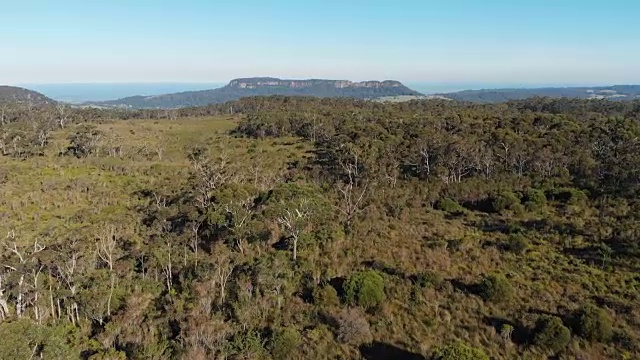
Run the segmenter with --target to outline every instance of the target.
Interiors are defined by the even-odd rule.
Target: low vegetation
[[[638,270],[640,221],[640,102],[623,102],[535,99],[496,105],[478,105],[436,100],[382,103],[343,99],[260,97],[209,107],[173,110],[114,111],[14,104],[3,109],[0,134],[0,358],[7,359],[387,359],[640,359],[640,303]]]
[[[537,320],[534,332],[534,344],[546,350],[552,354],[556,354],[564,350],[571,340],[571,331],[565,326],[560,318],[553,316],[543,315]]]

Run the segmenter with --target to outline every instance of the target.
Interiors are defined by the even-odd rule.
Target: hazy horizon
[[[57,101],[73,103],[113,100],[134,96],[151,96],[189,91],[209,90],[225,86],[229,81],[219,82],[156,82],[134,83],[53,83],[11,84],[13,86],[18,86],[39,92]],[[625,85],[627,84],[595,84],[591,83],[581,84],[539,84],[531,83],[527,84],[515,83],[454,83],[415,82],[409,81],[403,83],[408,87],[424,94],[450,93],[465,90],[524,88],[565,87],[579,87]]]
[[[156,82],[134,83],[53,83],[11,84],[13,86],[18,86],[39,92],[57,101],[76,103],[113,100],[134,96],[151,96],[189,91],[209,90],[224,86],[230,81],[220,81],[218,82]],[[465,90],[524,88],[567,87],[581,87],[625,85],[628,84],[604,84],[594,83],[572,84],[500,83],[477,83],[469,82],[465,83],[457,82],[445,83],[423,82],[415,82],[409,81],[403,83],[408,87],[424,94],[450,93]]]
[[[264,74],[282,78],[304,78],[311,74],[317,78],[361,80],[376,79],[394,79],[406,82],[509,84],[617,84],[640,83],[640,28],[636,23],[636,14],[640,12],[640,3],[621,0],[601,1],[523,1],[491,0],[482,2],[467,0],[445,2],[408,0],[395,2],[354,0],[348,2],[335,0],[298,2],[292,0],[217,2],[198,0],[171,1],[161,0],[90,2],[76,0],[34,1],[4,3],[0,19],[0,51],[9,56],[0,57],[0,83],[14,84],[53,83],[194,83]]]

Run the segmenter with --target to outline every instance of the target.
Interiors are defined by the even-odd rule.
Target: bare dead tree
[[[363,210],[363,201],[368,189],[368,183],[362,183],[359,178],[359,171],[358,156],[353,153],[353,159],[348,162],[341,162],[341,166],[346,174],[346,180],[338,185],[338,190],[340,193],[342,198],[341,205],[338,209],[345,217],[345,223],[347,227],[350,227],[352,221],[359,212]]]
[[[385,167],[383,171],[384,171],[384,178],[389,186],[389,187],[394,188],[395,188],[397,184],[398,178],[400,175],[400,171],[398,165],[394,166]]]
[[[199,231],[202,225],[202,221],[195,221],[191,223],[191,228],[193,236],[190,245],[191,248],[194,253],[195,257],[195,265],[197,268],[198,264],[198,260],[199,238]]]
[[[443,155],[442,160],[442,164],[446,170],[446,176],[443,178],[446,183],[451,183],[449,182],[457,183],[461,182],[463,177],[467,175],[473,169],[472,156],[472,150],[468,148],[463,144],[453,142],[446,148],[446,154]]]
[[[8,302],[5,297],[4,292],[5,289],[1,286],[3,285],[2,283],[3,277],[0,273],[0,321],[4,321],[10,314],[9,309]]]
[[[510,158],[510,145],[505,142],[500,142],[499,145],[500,145],[502,149],[502,153],[498,153],[497,155],[502,161],[505,170],[509,168],[508,167],[511,161]]]
[[[494,164],[494,154],[491,148],[489,147],[483,142],[479,146],[475,148],[473,153],[474,157],[473,160],[474,164],[473,166],[477,172],[481,173],[485,178],[489,178],[493,172]]]
[[[167,239],[165,243],[166,249],[167,250],[166,255],[166,262],[161,266],[163,274],[165,278],[165,282],[167,289],[170,294],[173,286],[173,274],[172,257],[173,245],[170,239]]]
[[[425,174],[424,176],[428,178],[430,177],[435,164],[437,154],[439,145],[438,141],[430,137],[429,137],[418,140],[418,150],[420,155],[422,159],[422,163],[419,170]]]
[[[47,248],[38,242],[37,237],[34,241],[33,248],[18,246],[16,239],[16,234],[14,230],[10,230],[7,235],[4,242],[4,246],[9,252],[17,257],[17,264],[13,265],[5,263],[4,268],[12,272],[18,273],[17,292],[15,308],[16,314],[18,317],[22,317],[25,313],[27,305],[26,294],[27,296],[27,276],[32,274],[29,270],[28,262],[29,264],[35,255]],[[39,274],[39,269],[35,275]]]
[[[252,211],[253,201],[251,197],[245,199],[237,201],[232,201],[224,205],[224,209],[230,217],[230,222],[228,225],[228,229],[233,233],[238,250],[244,255],[246,244],[245,231],[253,213]]]
[[[220,305],[224,304],[225,299],[226,295],[226,287],[230,277],[236,265],[233,263],[233,259],[227,248],[223,245],[219,245],[214,251],[215,257],[214,263],[216,268],[215,279],[219,287],[220,292],[219,301]]]
[[[154,150],[157,156],[159,161],[162,161],[164,152],[164,148],[161,143],[158,143],[154,148]]]
[[[152,195],[153,195],[155,204],[157,209],[159,210],[167,207],[167,201],[168,201],[167,197],[158,193],[154,191],[153,190]]]
[[[44,266],[40,265],[33,269],[32,270],[32,274],[34,294],[33,307],[35,320],[41,325],[42,321],[39,303],[39,277]]]
[[[522,152],[518,152],[514,155],[513,159],[513,163],[515,167],[518,176],[522,176],[527,166],[528,161],[529,163],[529,158]]]
[[[58,125],[60,128],[64,128],[68,120],[67,106],[63,103],[59,103],[56,107],[57,113],[57,121]]]
[[[107,301],[107,315],[111,316],[111,304],[115,283],[114,263],[117,257],[116,250],[117,252],[118,241],[115,226],[109,225],[102,230],[98,236],[98,239],[96,243],[96,253],[99,259],[108,266],[110,274],[110,290]]]
[[[117,246],[117,241],[115,227],[110,225],[102,229],[98,235],[98,238],[96,242],[96,254],[100,260],[106,264],[111,272],[113,271],[115,253]]]
[[[230,181],[236,175],[229,165],[229,157],[225,152],[221,152],[218,157],[212,159],[205,156],[191,156],[192,165],[196,179],[196,199],[200,204],[201,207],[206,209],[212,205],[210,197],[211,192],[217,189],[224,184]]]
[[[5,121],[5,116],[7,109],[7,105],[5,104],[3,104],[1,108],[0,106],[0,126],[4,126],[6,124]]]
[[[280,224],[283,230],[287,233],[293,244],[293,250],[292,257],[295,262],[297,259],[297,252],[299,237],[308,225],[308,218],[310,217],[311,211],[308,199],[303,199],[295,208],[285,209],[283,210],[283,214],[277,218],[278,223]]]
[[[69,245],[71,251],[68,255],[67,253],[61,254],[65,259],[64,263],[56,265],[58,275],[61,277],[62,281],[67,287],[71,295],[71,299],[75,299],[78,293],[78,287],[76,281],[77,272],[79,271],[78,261],[80,256],[79,241],[73,240]],[[80,322],[78,305],[76,301],[72,300],[70,304],[66,306],[67,315],[74,326]],[[57,311],[59,317],[62,313],[60,299],[58,299],[57,304],[58,309]]]

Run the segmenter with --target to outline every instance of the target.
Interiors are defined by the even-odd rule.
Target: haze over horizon
[[[37,91],[57,101],[73,103],[78,103],[113,100],[139,95],[144,96],[152,96],[190,91],[210,90],[225,86],[229,82],[200,82],[178,83],[157,82],[141,83],[123,83],[49,83],[13,84],[17,86]],[[566,87],[599,86],[614,84],[533,84],[511,83],[484,83],[462,82],[439,83],[429,82],[405,82],[404,84],[410,88],[424,94],[434,94],[451,93],[464,90],[499,89],[519,88]]]
[[[478,1],[462,0],[444,2],[426,1],[310,1],[300,2],[289,0],[220,2],[200,1],[135,1],[86,2],[77,0],[36,1],[4,3],[0,19],[0,52],[10,55],[0,58],[0,84],[47,83],[222,83],[236,77],[269,76],[285,78],[322,78],[355,80],[394,79],[406,82],[568,85],[640,83],[640,49],[637,42],[640,31],[635,18],[640,11],[640,3],[620,0],[602,1],[559,1],[514,2],[503,0]]]

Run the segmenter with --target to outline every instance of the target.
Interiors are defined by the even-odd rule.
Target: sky
[[[392,79],[408,82],[596,85],[640,83],[640,1],[634,0],[437,0],[367,0],[178,0],[55,0],[0,0],[0,84],[49,83],[182,82],[225,82],[235,77],[272,76],[286,78],[322,78],[355,80]]]

